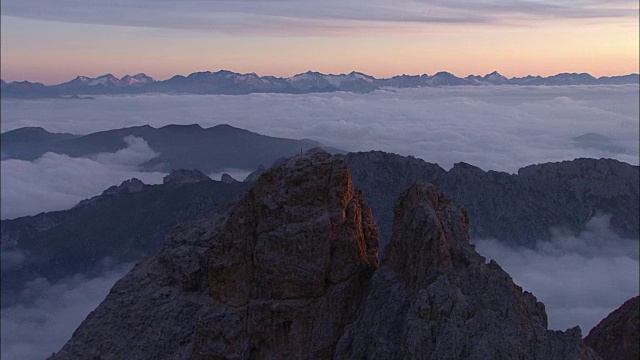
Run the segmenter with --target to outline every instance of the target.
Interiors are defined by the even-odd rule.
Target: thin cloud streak
[[[311,28],[315,31],[324,32],[326,22],[333,22],[342,27],[353,29],[368,27],[367,23],[460,24],[502,24],[514,20],[531,25],[546,19],[624,19],[636,21],[639,4],[626,1],[611,2],[591,1],[522,1],[504,0],[491,2],[467,1],[397,1],[392,4],[381,0],[368,1],[356,0],[320,2],[308,1],[184,1],[117,0],[106,2],[92,2],[69,0],[52,2],[43,0],[9,0],[2,3],[3,15],[60,22],[173,29],[206,29],[233,33],[260,32],[268,31],[295,34],[298,29]]]

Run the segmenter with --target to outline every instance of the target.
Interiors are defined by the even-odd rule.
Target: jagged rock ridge
[[[469,242],[467,213],[429,184],[420,183],[411,187],[402,194],[396,205],[392,239],[384,261],[373,277],[367,294],[356,319],[346,330],[336,351],[336,358],[345,359],[553,359],[598,359],[596,355],[581,342],[581,333],[578,327],[564,332],[547,330],[547,319],[544,307],[531,293],[525,292],[493,261],[486,263]]]
[[[471,237],[476,238],[495,238],[510,245],[533,247],[536,241],[550,239],[552,235],[551,229],[561,227],[576,233],[583,230],[586,224],[594,215],[605,214],[611,215],[610,223],[612,231],[625,238],[636,239],[640,236],[640,219],[637,214],[640,207],[640,168],[612,159],[583,159],[527,166],[519,170],[517,174],[484,170],[465,163],[457,163],[448,172],[436,164],[428,163],[420,159],[377,151],[348,153],[345,158],[349,163],[356,186],[362,189],[371,207],[380,229],[382,248],[390,241],[393,216],[393,203],[399,194],[415,181],[425,181],[436,185],[440,191],[468,210],[471,221]]]
[[[298,156],[263,173],[246,196],[199,221],[177,227],[169,236],[161,253],[140,263],[115,285],[103,303],[85,320],[68,343],[51,359],[143,359],[358,358],[455,358],[598,359],[581,341],[579,328],[564,333],[547,331],[544,307],[530,294],[522,292],[496,263],[486,264],[469,243],[467,214],[431,186],[420,184],[408,190],[397,203],[393,243],[381,268],[377,270],[378,231],[362,193],[354,187],[345,160],[320,152]]]

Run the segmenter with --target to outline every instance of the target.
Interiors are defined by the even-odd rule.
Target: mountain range
[[[159,155],[140,165],[144,170],[169,172],[173,169],[197,169],[205,173],[220,172],[230,168],[253,170],[262,165],[270,165],[278,158],[287,157],[304,152],[316,147],[323,147],[320,143],[307,139],[299,140],[271,137],[223,124],[204,129],[195,123],[191,125],[169,125],[158,128],[154,128],[148,125],[110,130],[83,135],[64,133],[51,133],[42,128],[36,127],[21,128],[5,132],[0,135],[2,146],[2,159],[9,158],[32,161],[47,152],[51,152],[76,157],[87,156],[105,152],[113,153],[127,146],[125,138],[132,136],[144,139],[150,148]],[[330,152],[341,154],[342,150],[325,147]]]
[[[521,169],[515,174],[483,170],[465,163],[458,163],[449,171],[420,159],[377,151],[335,155],[348,163],[352,181],[365,195],[380,233],[380,252],[384,253],[392,237],[394,202],[405,189],[416,182],[428,182],[436,185],[443,192],[465,207],[470,217],[469,231],[472,238],[493,238],[505,244],[533,248],[537,242],[552,238],[551,228],[559,228],[575,233],[582,231],[593,216],[607,213],[612,231],[625,238],[640,239],[640,220],[633,209],[640,209],[640,171],[638,167],[610,159],[578,159],[571,161],[533,165]],[[159,185],[147,185],[134,178],[105,190],[101,195],[84,200],[71,209],[1,221],[1,250],[15,252],[23,258],[19,266],[3,268],[2,276],[3,303],[10,303],[23,284],[45,274],[52,281],[80,273],[89,275],[99,273],[102,260],[106,258],[117,263],[135,261],[160,249],[167,232],[176,225],[202,217],[222,204],[246,193],[250,186],[267,170],[261,166],[242,183],[224,175],[223,181],[214,181],[197,170],[174,170]],[[287,162],[282,157],[275,165]]]
[[[456,76],[448,72],[439,72],[432,75],[399,75],[388,78],[378,78],[358,72],[335,75],[310,71],[286,78],[270,76],[260,76],[254,73],[241,74],[225,70],[215,72],[207,71],[193,73],[187,76],[176,75],[166,80],[156,80],[142,73],[118,78],[111,74],[94,77],[78,76],[74,79],[60,84],[47,86],[41,83],[24,81],[5,82],[1,81],[0,96],[4,98],[77,98],[83,96],[110,94],[130,94],[153,93],[178,94],[225,94],[234,95],[256,93],[285,93],[294,94],[342,91],[360,93],[367,93],[379,89],[471,85],[526,85],[530,86],[605,85],[639,84],[640,74],[632,74],[617,76],[605,76],[597,78],[587,73],[562,73],[547,77],[531,76],[507,78],[495,71],[484,76],[472,75],[462,78]]]

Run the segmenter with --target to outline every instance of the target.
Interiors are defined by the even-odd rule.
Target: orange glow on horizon
[[[194,34],[179,30],[170,35],[160,34],[155,30],[133,28],[46,23],[46,31],[34,25],[43,22],[11,19],[7,22],[3,16],[2,29],[2,79],[6,81],[25,80],[55,84],[71,80],[77,75],[96,76],[111,73],[118,77],[143,72],[159,80],[165,80],[174,75],[186,75],[198,71],[215,71],[223,69],[243,73],[254,72],[260,75],[287,77],[310,70],[336,74],[358,71],[380,78],[404,74],[433,74],[439,71],[449,71],[457,76],[482,75],[496,71],[510,78],[531,75],[549,76],[564,72],[587,72],[597,77],[638,73],[640,58],[638,22],[615,24],[585,24],[579,27],[568,24],[548,22],[543,27],[447,25],[431,26],[419,29],[415,26],[408,27],[407,33],[389,32],[388,36],[378,31],[359,31],[350,36],[223,36],[185,36]],[[18,30],[13,24],[22,21],[32,25],[28,31]],[[86,36],[73,37],[85,30]]]

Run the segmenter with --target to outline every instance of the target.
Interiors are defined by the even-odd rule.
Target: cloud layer
[[[625,301],[640,294],[639,251],[637,240],[620,238],[608,228],[608,216],[599,216],[591,219],[587,225],[586,229],[579,234],[573,234],[560,230],[556,230],[552,239],[546,242],[539,242],[535,249],[519,248],[512,248],[494,240],[474,240],[477,251],[488,258],[495,260],[511,275],[515,282],[534,295],[545,304],[551,329],[563,330],[576,325],[580,325],[584,336],[601,320]]]
[[[158,127],[171,123],[182,124],[198,123],[204,127],[225,123],[267,135],[292,138],[310,138],[331,146],[352,151],[380,150],[415,156],[449,169],[455,162],[465,161],[487,170],[514,172],[520,167],[536,163],[569,160],[579,157],[611,157],[633,164],[639,164],[639,96],[638,85],[630,86],[512,87],[448,87],[379,91],[369,94],[335,93],[298,95],[280,94],[254,94],[243,96],[154,95],[98,97],[94,100],[44,100],[34,101],[2,100],[2,131],[28,126],[41,126],[50,131],[86,134],[95,131],[146,124]],[[599,134],[607,143],[579,142],[574,138],[588,133]]]
[[[39,278],[25,285],[20,304],[1,309],[1,355],[2,359],[23,360],[42,360],[61,348],[84,319],[105,297],[114,283],[130,269],[133,264],[121,264],[104,272],[101,276],[89,279],[79,274],[52,284],[45,278]]]
[[[68,0],[52,2],[44,0],[7,0],[2,3],[3,14],[27,18],[74,23],[182,29],[207,29],[233,33],[266,32],[320,31],[324,32],[368,28],[392,24],[501,24],[507,21],[532,24],[547,19],[613,19],[619,18],[636,19],[638,4],[633,1],[604,2],[595,0],[583,1],[524,1],[502,0],[488,2],[484,1],[417,1],[349,0],[345,1],[329,0],[324,2],[275,0],[267,1],[205,1],[191,0],[187,1],[115,0],[107,2],[88,2]]]
[[[125,140],[129,146],[114,153],[101,153],[88,158],[76,158],[48,152],[33,162],[11,159],[1,161],[0,188],[1,219],[6,219],[35,214],[45,211],[62,210],[72,207],[85,198],[99,194],[108,187],[119,184],[123,181],[135,177],[148,184],[161,183],[164,173],[141,172],[137,169],[137,165],[158,156],[143,139],[128,136]]]

